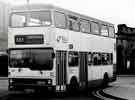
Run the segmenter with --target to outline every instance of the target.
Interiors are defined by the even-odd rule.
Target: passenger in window
[[[106,54],[102,54],[102,63],[103,65],[107,65],[107,55]]]
[[[107,65],[111,64],[110,63],[110,57],[108,52],[107,57]]]
[[[88,54],[88,65],[92,65],[92,54],[90,54],[92,53]]]
[[[93,61],[93,65],[97,65],[97,61],[98,61],[96,56],[95,58],[94,56]]]
[[[72,21],[69,21],[69,29],[72,30],[73,30],[73,28]]]
[[[96,65],[100,65],[101,63],[101,59],[99,55],[100,54],[94,54],[93,57],[93,64]]]
[[[97,61],[98,65],[101,65],[101,56],[102,55],[98,54],[98,63]]]

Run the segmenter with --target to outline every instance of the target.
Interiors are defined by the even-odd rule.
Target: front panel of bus
[[[9,73],[8,78],[9,76],[9,89],[19,89],[32,88],[45,86],[49,87],[56,85],[55,72],[55,63],[54,65],[55,59],[55,52],[53,46],[53,41],[52,26],[52,20],[51,11],[47,10],[48,11],[41,11],[17,12],[13,12],[11,15],[11,21],[9,31],[8,39],[9,57],[9,66],[8,64]]]

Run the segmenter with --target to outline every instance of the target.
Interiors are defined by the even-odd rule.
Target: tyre
[[[109,83],[109,78],[107,72],[104,76],[103,81],[103,87],[107,87]]]
[[[79,85],[76,79],[72,79],[68,88],[69,93],[73,95],[77,94],[77,93],[79,90]]]

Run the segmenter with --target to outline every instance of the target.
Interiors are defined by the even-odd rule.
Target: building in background
[[[8,59],[6,51],[8,47],[8,28],[9,16],[8,18],[9,14],[8,15],[9,11],[9,5],[2,2],[0,2],[0,76],[7,76],[8,70],[7,71],[8,67]]]
[[[116,33],[117,35],[117,73],[120,74],[135,74],[135,28],[129,27],[128,28],[125,24],[122,24],[118,25],[118,32]]]

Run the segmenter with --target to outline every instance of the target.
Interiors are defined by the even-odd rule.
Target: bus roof
[[[31,4],[29,5],[24,5],[18,6],[14,6],[11,8],[11,12],[20,12],[31,11],[35,11],[50,10],[54,10],[59,11],[68,15],[76,16],[76,17],[88,20],[95,22],[96,22],[107,25],[112,26],[113,26],[115,25],[109,22],[104,21],[91,17],[90,17],[86,15],[81,14],[71,11],[52,5],[42,4]]]

